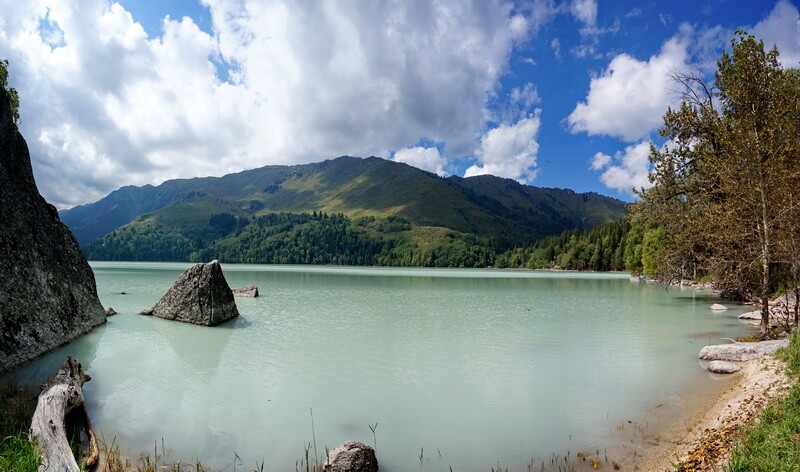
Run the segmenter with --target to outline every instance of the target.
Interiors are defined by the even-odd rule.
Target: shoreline
[[[717,470],[723,464],[733,447],[739,430],[756,419],[758,415],[771,400],[787,393],[789,381],[784,372],[784,363],[768,356],[763,358],[740,363],[742,370],[732,375],[737,377],[732,385],[725,386],[721,392],[698,405],[677,420],[675,424],[662,434],[658,444],[645,451],[633,470],[652,471]]]
[[[721,469],[735,445],[742,428],[757,420],[761,412],[773,399],[783,397],[788,391],[791,382],[785,373],[785,363],[770,356],[738,363],[743,369],[735,374],[708,374],[728,377],[725,385],[698,402],[654,435],[645,431],[648,427],[633,423],[634,447],[627,451],[633,456],[619,457],[620,462],[605,460],[616,470],[629,470],[645,472],[700,471],[716,471]],[[116,445],[116,453],[112,455],[111,462],[123,467],[109,470],[132,470],[137,462],[129,451],[123,454],[120,445]],[[102,446],[97,471],[103,472],[108,460],[108,449]],[[589,470],[593,462],[584,458],[574,463],[575,470]],[[163,460],[166,456],[156,456],[156,460]]]

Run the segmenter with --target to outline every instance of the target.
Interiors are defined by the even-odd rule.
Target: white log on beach
[[[744,361],[756,359],[773,354],[780,348],[788,346],[789,340],[769,340],[771,341],[751,342],[741,342],[729,344],[705,346],[701,350],[698,357],[703,360]]]
[[[79,468],[73,454],[66,433],[65,420],[66,414],[76,408],[82,408],[84,403],[82,385],[92,378],[83,371],[81,363],[69,356],[53,378],[43,385],[33,417],[29,435],[29,440],[41,449],[41,461],[38,471],[56,471],[79,472]],[[97,448],[93,432],[84,409],[87,428],[87,433],[90,439],[90,450],[88,462],[95,462],[97,458]]]

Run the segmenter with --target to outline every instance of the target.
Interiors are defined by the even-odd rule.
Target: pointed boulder
[[[220,264],[215,260],[206,264],[200,263],[186,270],[176,281],[170,289],[155,306],[148,310],[144,310],[141,314],[151,314],[161,318],[186,322],[200,325],[213,326],[239,316],[232,292],[222,272]]]

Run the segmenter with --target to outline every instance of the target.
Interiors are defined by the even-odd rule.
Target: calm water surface
[[[136,314],[155,303],[189,264],[93,263],[101,301],[119,312],[105,326],[13,373],[16,380],[36,385],[52,375],[67,354],[77,357],[94,379],[85,386],[87,404],[97,431],[117,441],[134,458],[163,438],[174,457],[187,461],[197,457],[217,469],[233,470],[234,451],[251,468],[263,460],[268,471],[292,471],[315,435],[319,454],[349,438],[374,443],[368,425],[377,423],[377,449],[382,471],[488,470],[493,465],[521,471],[532,457],[546,461],[554,453],[600,450],[612,457],[628,455],[624,425],[643,424],[656,435],[658,426],[681,414],[720,385],[698,365],[697,352],[705,344],[749,332],[736,318],[739,309],[717,314],[707,309],[713,298],[699,292],[663,289],[630,282],[627,275],[485,270],[440,270],[237,265],[222,266],[231,287],[257,283],[262,297],[237,300],[240,318],[211,329]],[[313,435],[309,408],[314,408]]]

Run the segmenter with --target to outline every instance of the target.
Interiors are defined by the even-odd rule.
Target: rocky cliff
[[[56,209],[39,194],[34,179],[27,144],[13,122],[9,99],[5,90],[0,87],[0,257],[5,271],[0,278],[0,372],[10,369],[83,334],[105,321],[105,313],[98,299],[94,275],[71,232],[60,220]]]

